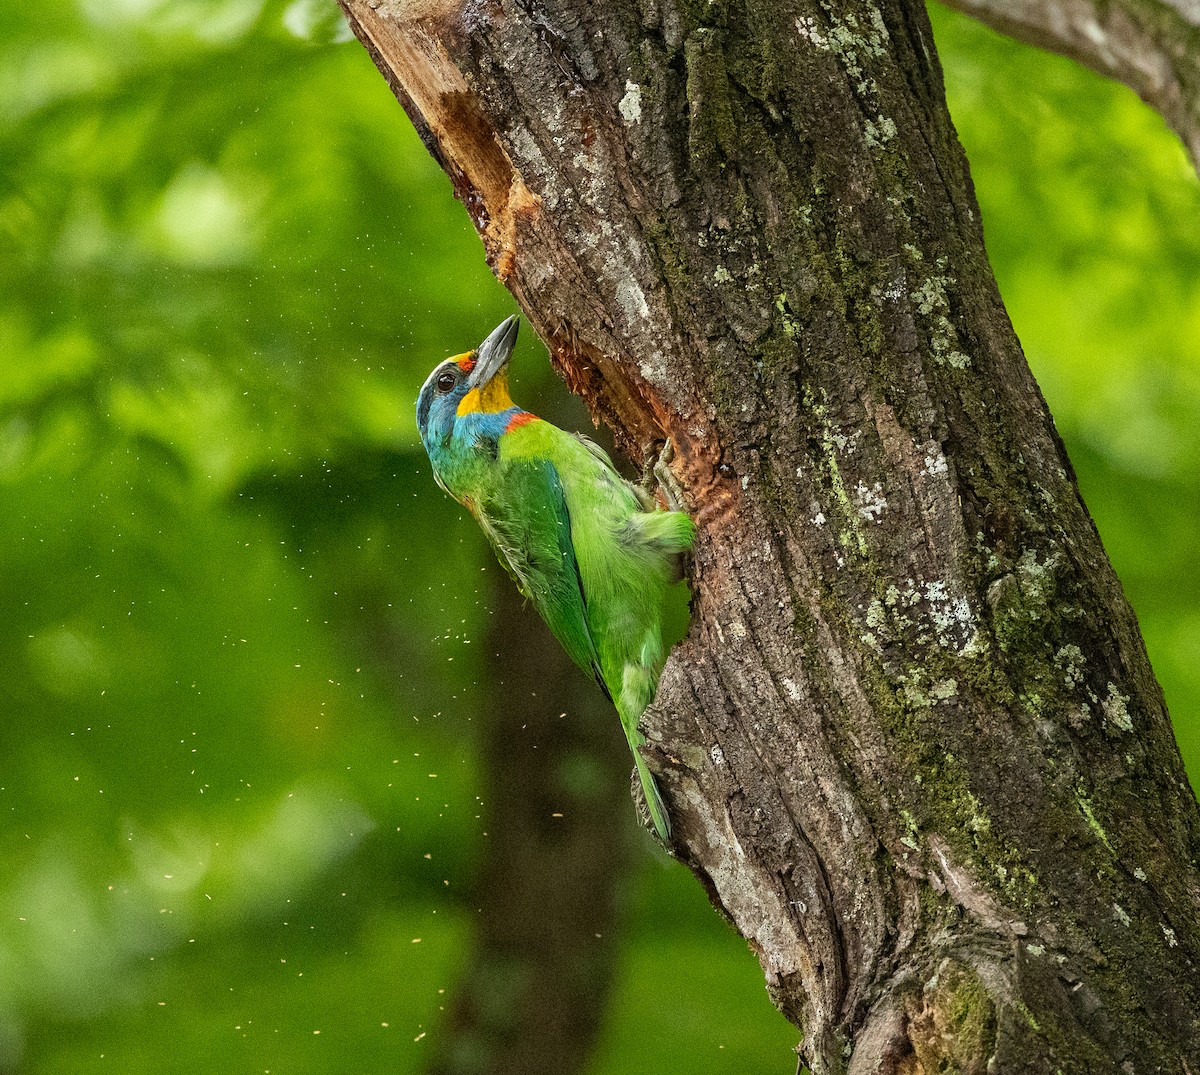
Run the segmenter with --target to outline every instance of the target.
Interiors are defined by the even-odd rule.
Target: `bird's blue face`
[[[514,315],[500,324],[476,350],[445,360],[434,369],[420,391],[417,403],[417,424],[425,449],[436,465],[438,456],[454,435],[458,420],[474,413],[490,414],[502,412],[514,406],[508,393],[507,380],[507,365],[515,343],[519,322]]]
[[[453,434],[458,407],[469,390],[467,382],[477,360],[474,351],[444,361],[432,371],[420,391],[417,402],[417,424],[425,448],[431,455],[440,446],[445,444]]]

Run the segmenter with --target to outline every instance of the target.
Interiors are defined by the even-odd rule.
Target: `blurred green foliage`
[[[472,718],[488,700],[478,672],[490,562],[473,525],[433,486],[414,433],[412,398],[433,362],[480,339],[511,308],[460,208],[362,49],[319,0],[87,0],[52,10],[0,0],[0,703],[0,1072],[419,1071],[460,965],[474,909],[464,894],[487,827]],[[1194,774],[1200,764],[1200,604],[1192,571],[1200,430],[1197,184],[1172,137],[1127,92],[935,11],[956,121],[972,158],[997,273],[1099,524],[1139,614]],[[628,949],[594,1072],[787,1070],[795,1033],[769,1006],[755,960],[713,914],[690,876],[649,856],[630,898]],[[516,360],[526,399],[559,392],[536,342],[526,338]]]

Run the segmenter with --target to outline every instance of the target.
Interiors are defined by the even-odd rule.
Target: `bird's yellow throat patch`
[[[484,385],[468,392],[459,403],[456,414],[460,417],[474,412],[493,413],[504,411],[514,406],[508,390],[508,373],[506,368],[500,370]]]

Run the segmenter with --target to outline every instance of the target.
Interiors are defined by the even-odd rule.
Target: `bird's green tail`
[[[668,843],[671,829],[669,816],[654,778],[635,745],[633,751],[635,764],[641,783],[648,811],[658,836],[664,844]],[[643,742],[645,738],[638,733],[637,738]]]
[[[632,752],[649,814],[659,837],[665,844],[669,841],[671,829],[669,815],[655,781],[639,751],[639,747],[647,741],[638,728],[638,718],[653,698],[656,684],[655,679],[644,666],[631,663],[625,666],[621,692],[615,703]]]

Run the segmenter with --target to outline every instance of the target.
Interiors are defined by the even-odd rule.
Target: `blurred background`
[[[797,1033],[771,1008],[755,958],[710,908],[698,885],[635,828],[619,725],[519,604],[472,523],[433,484],[413,426],[414,394],[437,360],[473,345],[515,307],[488,271],[469,221],[375,69],[326,0],[84,0],[48,8],[0,0],[0,1037],[0,1073],[255,1073],[789,1071]],[[1200,575],[1195,571],[1200,452],[1200,187],[1174,136],[1130,92],[933,8],[952,110],[971,160],[996,271],[1014,322],[1074,460],[1085,496],[1140,619],[1194,781],[1200,769]],[[587,425],[527,333],[516,357],[517,396],[567,424]]]

